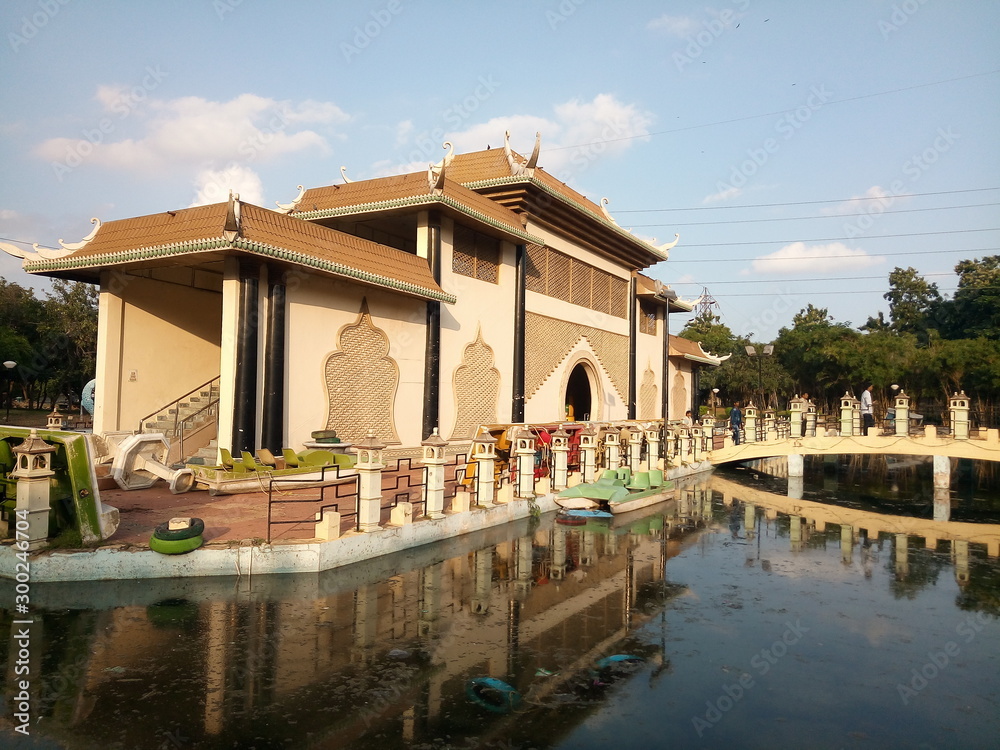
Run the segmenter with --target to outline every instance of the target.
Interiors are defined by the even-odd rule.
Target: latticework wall
[[[648,365],[643,374],[642,381],[639,390],[638,419],[655,419],[659,417],[658,387],[656,381],[656,375]]]
[[[626,399],[628,391],[628,336],[617,334],[567,321],[551,318],[533,313],[527,313],[525,323],[525,396],[531,397],[553,373],[570,352],[573,346],[583,337],[589,342],[600,363],[610,376],[613,386],[622,400]]]
[[[501,374],[494,366],[494,352],[483,340],[480,329],[475,340],[466,346],[463,353],[462,364],[456,368],[453,378],[456,406],[456,421],[450,439],[470,439],[474,437],[478,426],[482,424],[493,424],[498,422],[497,407]]]
[[[626,319],[628,311],[628,284],[626,280],[559,252],[540,245],[527,245],[526,289],[533,291],[584,307]]]
[[[500,242],[496,239],[460,225],[455,225],[453,240],[453,254],[452,269],[454,273],[497,284],[500,259]]]
[[[394,425],[393,408],[399,376],[397,363],[388,356],[389,340],[385,333],[374,325],[364,301],[357,322],[342,328],[338,338],[338,350],[328,355],[323,372],[329,401],[326,429],[335,431],[344,442],[360,442],[370,429],[384,443],[399,443]]]

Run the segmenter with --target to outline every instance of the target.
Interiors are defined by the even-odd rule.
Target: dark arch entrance
[[[583,363],[579,363],[573,368],[567,383],[565,402],[567,419],[571,419],[575,421],[586,421],[591,419],[592,397],[590,379]]]

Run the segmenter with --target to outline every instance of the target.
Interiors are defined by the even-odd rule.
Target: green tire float
[[[169,529],[169,522],[158,525],[155,529],[153,535],[156,539],[164,541],[177,541],[201,536],[204,531],[205,525],[203,520],[199,518],[191,518],[191,527],[173,530]]]
[[[155,535],[150,538],[149,544],[150,549],[162,554],[174,555],[187,553],[201,547],[204,541],[202,536],[200,535],[183,539],[168,540],[158,539]]]

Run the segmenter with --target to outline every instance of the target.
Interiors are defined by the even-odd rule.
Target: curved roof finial
[[[91,223],[95,225],[91,232],[82,240],[79,242],[66,244],[62,239],[58,240],[63,249],[73,251],[80,249],[92,240],[93,240],[101,226],[101,221],[96,217],[91,217]]]
[[[445,168],[443,165],[437,168],[432,164],[428,164],[428,169],[427,173],[429,189],[433,192],[443,193],[445,176]]]
[[[33,243],[32,246],[40,258],[52,260],[61,258],[70,255],[73,251],[69,249],[61,249],[49,248],[41,246],[37,243]]]
[[[301,183],[297,187],[299,191],[298,195],[295,197],[291,203],[285,204],[276,201],[276,206],[280,209],[282,213],[289,213],[297,208],[303,197],[305,192],[305,188]]]
[[[10,255],[28,262],[33,262],[39,260],[40,256],[38,254],[31,251],[25,250],[8,243],[0,242],[0,249]]]
[[[675,241],[658,246],[657,245],[657,250],[664,254],[665,254],[671,249],[676,246],[679,241],[679,234],[675,232]]]
[[[617,225],[617,223],[613,217],[610,214],[607,208],[610,202],[608,198],[604,197],[601,199],[600,206],[603,214],[606,219],[611,222]]]
[[[532,175],[536,165],[540,151],[541,137],[541,133],[536,130],[536,138],[532,153],[524,167],[527,172]]]
[[[341,165],[340,171],[345,183],[349,184],[353,182],[353,180],[347,177],[346,172],[346,167]]]

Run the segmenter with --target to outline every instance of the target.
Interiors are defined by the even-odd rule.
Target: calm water
[[[574,527],[557,524],[552,516],[319,575],[32,586],[35,615],[31,645],[31,739],[11,731],[17,653],[9,612],[1,622],[5,712],[0,727],[0,746],[43,748],[525,748],[897,748],[996,748],[1000,743],[1000,515],[995,466],[957,466],[948,499],[933,495],[929,465],[843,458],[838,462],[808,461],[805,481],[789,490],[780,462],[721,472],[678,493],[678,499],[628,517]],[[490,703],[494,694],[469,692],[470,679],[497,677],[516,689],[521,702],[509,712]],[[13,586],[3,582],[0,597],[12,603]],[[613,654],[634,658],[601,663]]]

